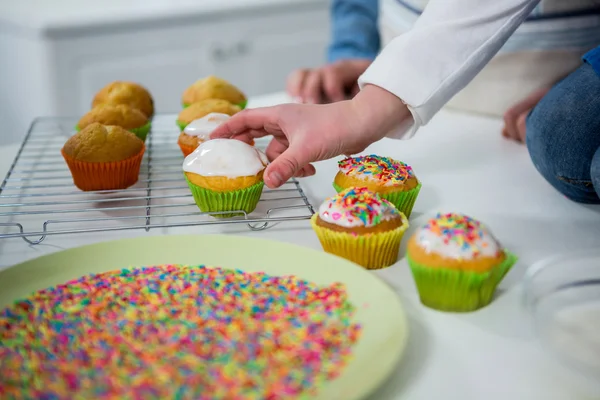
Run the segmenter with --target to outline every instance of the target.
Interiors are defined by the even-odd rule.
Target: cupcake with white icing
[[[409,225],[406,217],[392,204],[366,188],[353,188],[347,189],[328,199],[320,206],[318,214],[313,215],[311,223],[325,251],[340,256],[356,263],[368,269],[380,269],[394,264],[397,260],[401,241],[404,234]]]
[[[201,118],[194,120],[186,126],[179,136],[178,140],[178,144],[185,158],[189,155],[202,143],[209,140],[209,135],[219,126],[230,118],[229,114],[219,113],[210,113]]]
[[[202,142],[192,153],[185,158],[183,165],[183,171],[196,203],[201,211],[210,213],[215,217],[228,217],[251,213],[256,207],[261,195],[264,184],[263,177],[264,170],[268,163],[267,157],[258,149],[241,141],[232,139],[215,139]],[[232,213],[222,213],[227,211],[237,211]]]
[[[415,232],[409,241],[407,258],[423,304],[432,308],[447,311],[472,311],[485,306],[491,302],[497,286],[516,261],[516,256],[505,250],[487,227],[480,222],[466,215],[455,213],[437,214]]]

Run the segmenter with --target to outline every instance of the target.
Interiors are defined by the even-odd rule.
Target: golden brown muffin
[[[193,121],[201,118],[211,113],[219,113],[226,114],[231,116],[241,111],[241,108],[225,100],[219,99],[209,99],[194,103],[180,112],[177,119],[177,123],[182,131],[186,126]]]
[[[124,104],[99,104],[83,116],[78,123],[78,127],[80,130],[85,128],[92,123],[99,123],[105,125],[119,126],[128,130],[141,127],[147,123],[148,119],[142,111]]]
[[[67,140],[63,148],[64,153],[68,156],[76,160],[88,162],[112,162],[124,160],[134,156],[141,152],[145,144],[134,134],[119,126],[107,126],[96,123],[92,123],[82,130]]]
[[[243,108],[247,100],[245,95],[240,90],[230,83],[222,79],[215,76],[209,76],[205,78],[198,80],[184,91],[182,98],[182,102],[184,106],[187,106],[200,101],[208,99],[222,99],[239,106]]]
[[[144,113],[148,118],[152,116],[154,112],[154,103],[149,91],[140,85],[132,82],[116,81],[107,85],[98,92],[95,96],[92,103],[92,107],[95,107],[100,104],[125,104],[137,109]]]

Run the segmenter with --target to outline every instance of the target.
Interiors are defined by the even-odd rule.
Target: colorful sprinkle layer
[[[410,178],[415,178],[413,168],[404,163],[387,157],[382,157],[374,155],[368,155],[366,156],[350,157],[346,158],[338,163],[340,170],[347,175],[367,175],[385,184],[392,185],[402,185]]]
[[[381,198],[378,194],[363,187],[359,188],[352,187],[341,192],[329,199],[328,206],[321,212],[321,216],[328,220],[331,217],[334,221],[342,220],[352,223],[354,219],[361,221],[363,226],[374,226],[381,222],[383,217],[387,218],[400,215],[398,210],[390,203],[386,200]]]
[[[201,266],[165,265],[110,272],[88,276],[48,289],[40,291],[0,312],[0,398],[64,399],[69,398],[94,399],[291,399],[315,393],[319,385],[337,376],[351,355],[351,347],[360,336],[360,326],[351,322],[353,309],[341,284],[320,287],[293,276],[281,277]]]
[[[480,222],[474,219],[464,215],[455,213],[448,213],[444,214],[438,213],[435,218],[429,220],[423,229],[429,231],[442,238],[444,243],[448,244],[452,242],[456,244],[463,250],[471,250],[477,252],[477,246],[474,245],[484,238],[485,233]]]

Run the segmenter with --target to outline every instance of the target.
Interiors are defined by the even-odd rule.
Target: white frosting
[[[185,128],[183,132],[188,135],[197,137],[202,140],[208,140],[211,133],[218,127],[223,123],[227,121],[230,117],[229,115],[222,113],[210,113],[203,117],[195,120],[188,124]]]
[[[345,191],[324,201],[319,208],[319,216],[322,221],[339,226],[347,228],[356,227],[371,227],[376,225],[381,222],[400,217],[399,213],[395,207],[385,200],[381,199],[372,192],[367,193],[369,197],[376,196],[376,201],[362,202],[359,195],[356,205],[346,205],[343,200],[343,194],[348,191]],[[369,205],[365,211],[365,204]]]
[[[424,226],[419,228],[415,234],[417,242],[429,253],[434,253],[447,258],[463,260],[470,260],[476,257],[495,257],[502,248],[498,241],[486,227],[475,220],[472,220],[475,228],[471,230],[471,234],[467,236],[470,238],[465,240],[464,230],[460,226],[456,228],[452,226],[441,226],[442,233],[439,228],[436,229],[431,227],[431,221]]]
[[[186,157],[183,164],[183,171],[193,173],[203,176],[220,176],[232,178],[243,176],[251,176],[256,175],[265,168],[268,163],[266,155],[262,152],[254,147],[236,139],[213,139],[202,143],[197,147],[195,151]]]

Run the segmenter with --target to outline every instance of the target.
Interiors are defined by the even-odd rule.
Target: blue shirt
[[[341,59],[357,58],[368,59],[374,59],[380,50],[380,38],[378,28],[379,0],[333,0],[331,5],[332,33],[332,39],[331,44],[328,49],[328,59],[330,63]]]
[[[358,58],[373,60],[377,56],[381,45],[378,27],[379,9],[379,0],[333,0],[331,5],[332,37],[331,44],[328,49],[328,62],[334,62],[341,59]],[[531,35],[524,35],[513,37],[505,47],[514,51],[524,51],[523,46],[527,47],[532,41],[536,42],[537,50],[555,47],[563,48],[577,46],[588,49],[596,45],[600,36],[600,30],[598,26],[588,26],[577,29],[559,27],[557,31]],[[527,21],[551,20],[549,19],[567,21],[572,17],[600,14],[600,6],[594,1],[589,0],[580,4],[573,5],[574,9],[566,12],[546,11],[542,0],[530,16]],[[419,16],[421,10],[412,5],[410,0],[394,0],[401,6]],[[596,52],[595,65],[598,65]]]

